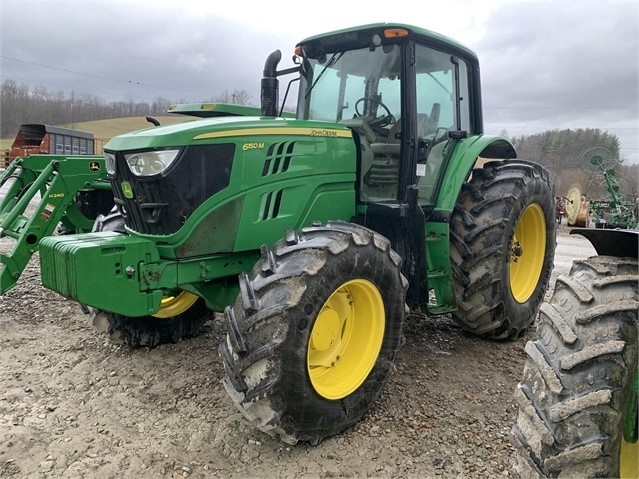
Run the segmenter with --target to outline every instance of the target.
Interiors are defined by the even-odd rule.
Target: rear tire
[[[229,333],[219,349],[226,371],[224,386],[237,407],[258,429],[289,444],[305,441],[315,445],[326,437],[337,434],[359,421],[379,395],[393,368],[394,359],[400,346],[408,283],[401,273],[401,259],[391,248],[388,239],[364,227],[344,222],[331,222],[324,226],[316,226],[290,232],[272,248],[263,247],[261,259],[250,273],[239,276],[241,292],[235,304],[225,310]]]
[[[212,313],[207,307],[205,301],[186,291],[176,291],[174,295],[164,295],[160,311],[153,316],[131,317],[91,308],[89,321],[95,330],[102,333],[106,333],[113,342],[124,342],[133,347],[145,346],[152,348],[162,344],[178,342],[182,339],[195,337],[199,335],[205,322],[212,318]],[[124,219],[115,206],[106,216],[99,214],[94,224],[93,231],[112,231],[122,233],[126,232]]]
[[[520,159],[486,163],[483,168],[473,170],[471,179],[464,184],[451,219],[450,234],[451,240],[450,257],[458,309],[451,315],[462,328],[477,335],[493,339],[514,339],[533,321],[547,289],[553,265],[556,242],[556,230],[554,194],[547,171],[539,165]]]
[[[638,286],[639,277],[637,259],[597,256],[587,260],[574,262],[569,277],[559,276],[552,299],[541,306],[540,321],[535,338],[526,344],[527,357],[522,378],[515,395],[519,410],[517,424],[512,428],[511,441],[518,453],[515,470],[522,478],[541,477],[638,477],[637,458],[639,454],[636,441],[637,427],[637,328],[639,301]],[[623,427],[628,426],[635,440],[624,440]]]

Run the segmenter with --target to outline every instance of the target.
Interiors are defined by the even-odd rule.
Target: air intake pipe
[[[278,49],[269,55],[265,63],[263,74],[264,75],[261,81],[261,115],[274,117],[278,115],[279,93],[279,82],[277,79],[277,68],[282,56],[281,51]]]

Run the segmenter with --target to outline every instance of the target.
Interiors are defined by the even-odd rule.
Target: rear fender
[[[458,142],[445,167],[445,173],[442,178],[436,201],[435,210],[452,211],[459,195],[462,184],[466,182],[478,158],[489,159],[505,159],[516,158],[517,154],[514,147],[510,141],[504,137],[483,135],[469,138]]]

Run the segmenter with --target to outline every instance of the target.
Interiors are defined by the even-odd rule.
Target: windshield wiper
[[[338,53],[334,53],[327,63],[323,70],[319,74],[311,86],[308,90],[305,96],[305,100],[307,98],[325,72],[326,72],[328,68],[332,67],[341,57],[345,52],[340,52]]]

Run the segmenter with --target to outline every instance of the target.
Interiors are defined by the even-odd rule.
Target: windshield
[[[400,83],[399,79],[400,65],[399,45],[392,45],[372,51],[368,48],[341,52],[319,59],[308,59],[299,104],[302,109],[302,118],[312,120],[324,120],[337,122],[362,116],[373,117],[392,115],[397,118],[400,112]]]

